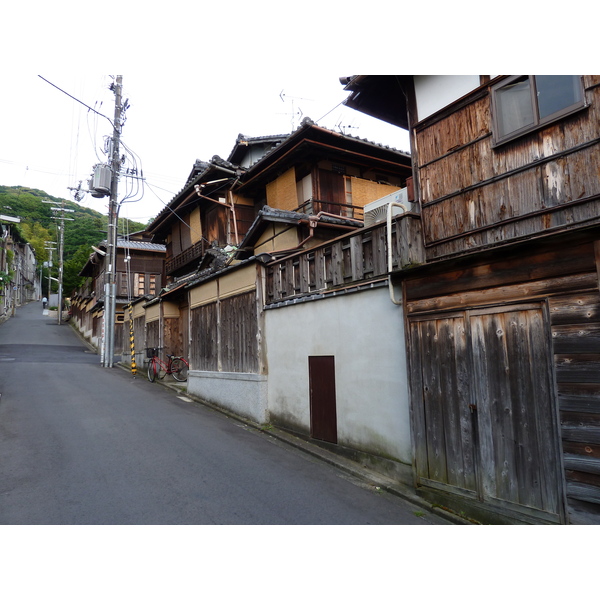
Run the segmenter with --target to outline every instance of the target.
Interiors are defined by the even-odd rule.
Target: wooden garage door
[[[411,319],[411,343],[413,352],[411,374],[415,404],[416,453],[417,473],[422,484],[454,489],[488,503],[555,521],[561,520],[562,512],[562,482],[558,449],[558,432],[547,322],[542,305],[535,304],[466,311],[450,315]]]

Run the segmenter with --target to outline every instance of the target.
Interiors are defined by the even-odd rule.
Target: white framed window
[[[494,145],[499,145],[566,116],[585,107],[585,102],[582,77],[574,75],[526,75],[524,76],[512,76],[497,83],[491,89]]]

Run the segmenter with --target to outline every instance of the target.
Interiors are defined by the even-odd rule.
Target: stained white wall
[[[308,357],[312,355],[335,355],[338,444],[392,458],[407,464],[411,464],[410,426],[404,327],[401,307],[390,302],[387,286],[375,289],[272,309],[265,312],[265,332],[268,367],[268,408],[271,421],[306,433],[310,432]]]

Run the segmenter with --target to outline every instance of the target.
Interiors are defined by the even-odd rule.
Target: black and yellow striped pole
[[[133,313],[132,304],[129,305],[130,327],[130,337],[131,359],[131,372],[134,377],[137,372],[136,362],[135,357],[134,330]]]

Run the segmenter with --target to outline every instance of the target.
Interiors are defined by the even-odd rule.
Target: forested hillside
[[[45,202],[61,203],[62,199],[51,196],[43,191],[19,186],[15,187],[0,186],[0,214],[21,218],[21,223],[10,226],[17,230],[24,240],[30,243],[35,250],[38,264],[48,260],[48,253],[44,247],[46,241],[58,242],[59,238],[57,226],[59,222],[50,207],[58,205]],[[93,251],[91,246],[107,239],[108,217],[90,208],[83,207],[73,201],[65,200],[64,207],[75,212],[64,214],[73,221],[65,220],[64,241],[64,254],[63,289],[66,294],[81,284],[82,280],[78,274]],[[119,218],[119,234],[145,230],[145,224]],[[58,264],[56,253],[53,257],[53,263]]]

